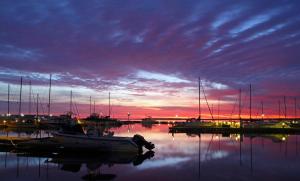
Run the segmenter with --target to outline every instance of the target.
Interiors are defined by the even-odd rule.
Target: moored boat
[[[101,151],[132,152],[138,152],[139,148],[139,147],[131,138],[125,137],[119,137],[101,136],[103,137],[90,136],[83,134],[71,134],[57,133],[53,133],[53,136],[64,149],[72,149],[89,151]]]
[[[147,117],[142,119],[141,123],[144,124],[153,124],[158,123],[157,120],[154,119],[150,116]]]
[[[57,132],[53,133],[54,139],[60,144],[62,148],[67,150],[70,149],[83,150],[87,152],[91,151],[92,152],[98,151],[121,152],[142,152],[143,146],[149,150],[153,150],[155,146],[151,142],[147,142],[141,135],[135,135],[132,137],[126,137],[112,136],[112,134],[105,136],[96,136],[89,134],[85,134],[80,125],[75,125],[72,127],[68,127],[64,128],[61,132]]]

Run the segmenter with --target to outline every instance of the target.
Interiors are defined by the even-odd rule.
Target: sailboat
[[[198,118],[190,118],[185,121],[188,123],[197,122],[201,122],[201,81],[199,76],[198,83],[198,97],[199,95],[198,100]]]
[[[108,112],[108,116],[101,116],[97,113],[95,111],[95,102],[94,105],[94,112],[90,114],[90,116],[84,119],[87,122],[107,125],[111,125],[120,126],[122,125],[121,121],[117,120],[119,119],[111,118],[111,112],[110,95],[110,91],[109,93],[109,101]],[[90,101],[90,108],[91,106],[91,99]]]

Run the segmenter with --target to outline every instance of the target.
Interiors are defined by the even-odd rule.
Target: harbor
[[[300,30],[300,1],[281,1],[263,0],[240,1],[196,0],[183,1],[155,0],[93,1],[48,0],[44,1],[0,0],[0,181],[97,181],[103,180],[126,181],[226,181],[230,180],[245,181],[300,181],[300,83]]]
[[[246,134],[196,133],[169,133],[169,127],[167,124],[153,125],[152,128],[144,127],[140,124],[133,124],[128,127],[127,125],[111,129],[117,136],[127,137],[142,132],[145,137],[155,144],[154,153],[146,151],[142,154],[118,152],[117,153],[105,152],[87,153],[83,151],[77,152],[73,149],[72,151],[53,153],[48,151],[18,150],[1,146],[0,160],[1,160],[0,171],[7,173],[3,178],[7,180],[12,179],[29,178],[43,180],[53,180],[58,176],[66,178],[75,178],[79,180],[101,178],[108,178],[117,180],[138,179],[144,178],[143,172],[149,173],[148,179],[155,179],[160,175],[159,177],[167,180],[176,179],[217,179],[220,177],[214,172],[223,172],[228,177],[233,177],[240,179],[250,178],[259,180],[262,174],[264,178],[272,178],[277,177],[282,180],[281,174],[295,171],[298,166],[300,155],[299,135],[289,134]],[[265,168],[264,163],[274,160],[280,160],[280,164],[278,163],[271,167]],[[17,140],[18,134],[11,131],[7,140],[14,136]],[[2,129],[0,133],[2,137],[6,137],[6,133]],[[41,137],[46,137],[49,135],[45,132],[41,132]],[[292,178],[296,176],[288,174],[285,178]],[[20,137],[24,137],[26,133],[21,133]],[[27,136],[36,138],[35,134]],[[175,168],[177,175],[173,174]]]

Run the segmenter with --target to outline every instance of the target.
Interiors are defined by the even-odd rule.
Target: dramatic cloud
[[[193,116],[197,114],[197,78],[201,76],[210,104],[216,104],[221,99],[221,109],[230,111],[236,101],[238,89],[242,88],[246,98],[248,85],[252,82],[254,89],[255,101],[276,102],[285,94],[289,99],[299,96],[300,86],[299,82],[300,72],[300,15],[299,11],[300,5],[299,1],[274,1],[270,0],[236,1],[229,0],[219,1],[198,1],[192,0],[182,1],[140,0],[118,1],[77,1],[61,0],[41,1],[2,0],[0,4],[0,97],[3,102],[6,98],[7,83],[18,84],[20,76],[24,76],[24,81],[27,86],[30,79],[35,93],[42,92],[46,96],[49,73],[53,74],[53,101],[58,102],[67,102],[69,92],[72,88],[80,103],[87,104],[90,95],[96,98],[99,104],[104,104],[109,90],[113,93],[116,103],[122,107],[119,111],[123,113],[128,109],[136,108],[140,113],[146,109],[151,110],[151,114],[156,114],[154,110],[165,110],[173,116],[178,113],[178,106],[187,112],[183,114]],[[12,100],[17,100],[17,93],[12,95]],[[158,115],[167,115],[161,111],[157,111]],[[14,91],[18,89],[16,84]]]

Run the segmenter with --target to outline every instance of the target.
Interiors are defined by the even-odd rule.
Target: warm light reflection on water
[[[300,166],[300,160],[298,140],[300,136],[292,135],[265,135],[261,136],[239,135],[205,134],[200,135],[174,134],[168,133],[168,125],[154,125],[150,128],[146,128],[138,124],[113,129],[115,135],[126,136],[132,136],[135,134],[141,134],[148,140],[155,143],[155,156],[136,166],[134,161],[131,156],[123,155],[102,155],[82,157],[79,158],[75,155],[70,155],[60,158],[60,162],[52,158],[48,155],[21,155],[17,156],[14,152],[0,151],[0,168],[1,180],[81,180],[96,179],[92,175],[98,175],[97,179],[132,180],[237,180],[298,180],[300,177],[298,173]],[[19,135],[10,131],[9,135]],[[6,135],[6,132],[1,132],[1,135]]]

